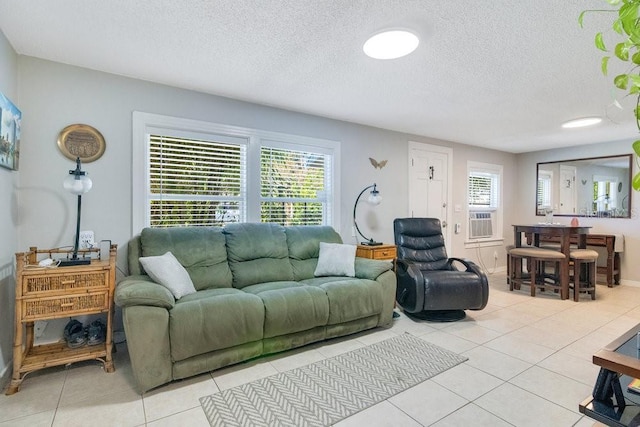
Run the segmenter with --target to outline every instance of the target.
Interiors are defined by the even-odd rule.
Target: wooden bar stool
[[[516,245],[508,245],[505,247],[506,251],[507,272],[507,284],[511,283],[510,282],[511,276],[511,263],[510,250],[514,249]]]
[[[545,264],[551,262],[555,264],[558,272],[559,263],[567,259],[564,254],[558,251],[551,250],[534,247],[517,247],[509,250],[509,255],[511,262],[509,269],[511,275],[509,280],[510,290],[516,289],[523,284],[529,284],[531,288],[531,296],[535,296],[535,287],[557,289],[560,293],[562,299],[567,293],[561,287],[558,275],[547,275],[545,271]],[[522,261],[526,259],[530,268],[528,281],[522,270]]]
[[[512,265],[510,253],[511,250],[516,248],[516,246],[514,245],[507,245],[505,248],[506,252],[507,274],[507,284],[510,284],[511,276],[511,265]],[[536,249],[536,247],[527,245],[528,246],[523,246],[520,248],[531,248]],[[519,283],[516,288],[516,289],[520,289]],[[524,258],[520,258],[520,262],[522,265],[522,259]],[[510,290],[513,290],[513,287],[510,286]],[[518,267],[521,268],[521,265]]]
[[[598,251],[587,249],[574,249],[570,251],[570,259],[573,264],[573,275],[571,281],[570,287],[573,287],[574,297],[574,301],[579,301],[579,293],[584,291],[591,295],[591,299],[595,301],[596,281],[596,265],[598,257]],[[584,270],[584,274],[582,274],[583,266],[585,266]]]

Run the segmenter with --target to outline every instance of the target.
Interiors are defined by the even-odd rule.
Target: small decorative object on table
[[[640,394],[640,379],[633,379],[629,384],[627,388],[629,391]]]

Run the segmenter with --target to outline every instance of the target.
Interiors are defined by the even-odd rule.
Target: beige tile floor
[[[594,421],[581,415],[578,410],[578,403],[590,394],[598,369],[590,360],[594,352],[640,322],[640,288],[618,286],[612,289],[598,285],[596,302],[583,295],[579,303],[569,300],[562,301],[555,295],[538,294],[534,299],[526,291],[508,292],[503,273],[490,276],[491,289],[488,307],[480,312],[468,311],[465,321],[438,324],[411,320],[403,315],[389,329],[380,329],[318,344],[238,365],[166,385],[141,396],[135,392],[125,344],[119,344],[115,355],[116,373],[106,375],[95,361],[40,371],[27,377],[20,392],[11,396],[0,395],[0,426],[208,426],[207,421],[198,401],[200,397],[253,380],[320,360],[406,332],[466,356],[468,361],[437,376],[336,424],[340,427],[357,426],[573,426],[594,426]]]

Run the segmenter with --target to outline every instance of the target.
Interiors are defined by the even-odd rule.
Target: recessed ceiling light
[[[367,56],[376,59],[393,59],[405,56],[413,52],[417,47],[419,43],[418,37],[412,32],[404,30],[388,30],[374,35],[367,40],[363,46],[363,50]]]
[[[584,117],[586,118],[581,118],[568,121],[562,124],[562,128],[576,128],[594,125],[600,123],[603,119],[599,117]]]

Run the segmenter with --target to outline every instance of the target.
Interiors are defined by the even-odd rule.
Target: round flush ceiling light
[[[404,30],[388,30],[376,34],[369,38],[365,43],[363,47],[364,53],[368,56],[375,59],[393,59],[405,56],[413,52],[418,47],[419,41],[418,37],[412,32]]]
[[[586,118],[581,118],[568,121],[562,124],[562,128],[576,128],[589,126],[597,124],[601,122],[603,118],[597,117],[584,117]]]

